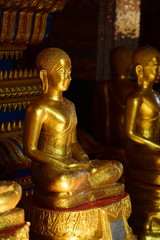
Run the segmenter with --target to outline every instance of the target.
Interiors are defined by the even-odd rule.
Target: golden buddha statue
[[[126,149],[126,153],[127,159],[130,164],[136,168],[139,173],[137,176],[139,179],[152,184],[160,185],[160,181],[159,177],[157,173],[160,169],[160,132],[160,97],[159,93],[153,90],[153,84],[157,82],[159,77],[159,67],[160,55],[159,51],[151,47],[140,47],[134,52],[133,57],[133,64],[137,75],[138,85],[137,87],[129,96],[126,103],[125,120]]]
[[[123,168],[122,164],[114,160],[90,160],[89,158],[77,141],[76,132],[77,119],[74,104],[63,96],[63,92],[68,89],[71,79],[71,61],[67,53],[58,48],[46,48],[37,56],[37,67],[42,81],[43,93],[41,98],[30,104],[27,110],[24,127],[24,152],[32,161],[32,178],[35,185],[33,196],[29,196],[24,200],[24,204],[28,220],[31,222],[31,234],[37,239],[56,240],[60,239],[64,240],[79,239],[109,239],[113,240],[117,234],[123,239],[136,239],[128,225],[127,220],[131,213],[131,208],[130,197],[124,190],[124,185],[118,181],[123,172]]]
[[[158,50],[152,47],[138,47],[133,54],[133,64],[137,77],[138,82],[137,87],[127,98],[125,114],[125,128],[126,144],[125,148],[126,154],[126,164],[125,171],[126,187],[131,197],[132,201],[133,212],[131,220],[139,240],[152,239],[159,239],[160,219],[159,209],[160,197],[160,133],[159,135],[160,127],[160,94],[153,89],[153,84],[159,81],[159,74],[160,54]]]
[[[21,186],[17,183],[13,181],[0,181],[0,239],[16,240],[25,239],[23,240],[28,240],[29,238],[29,227],[30,223],[29,222],[25,222],[24,215],[24,210],[21,208],[17,208],[16,206],[20,200],[22,195],[22,190]]]
[[[108,90],[109,112],[109,123],[111,144],[118,147],[124,147],[124,121],[125,108],[126,100],[129,94],[133,91],[136,86],[136,82],[131,79],[132,67],[132,55],[133,53],[131,49],[125,46],[117,46],[111,50],[109,58],[110,62],[111,77],[110,82],[109,80],[107,84],[108,86]]]
[[[136,86],[135,80],[131,79],[132,69],[132,55],[133,53],[131,49],[125,46],[117,46],[111,50],[109,57],[110,65],[110,70],[111,72],[109,80],[102,81],[96,82],[93,93],[93,134],[97,139],[99,141],[105,144],[105,145],[109,145],[109,149],[111,149],[111,146],[114,147],[114,150],[110,150],[115,153],[118,152],[117,157],[122,162],[124,158],[124,121],[125,105],[127,97],[133,90]],[[99,107],[101,104],[101,108]],[[97,126],[97,122],[99,123]]]
[[[22,194],[22,190],[20,186],[20,185],[15,182],[9,181],[0,181],[0,214],[1,214],[5,212],[9,211],[15,207],[18,203],[20,199]]]
[[[77,141],[76,134],[76,129],[77,119],[74,104],[63,96],[63,92],[68,89],[71,79],[71,61],[67,53],[60,49],[56,48],[48,48],[40,52],[37,58],[37,65],[42,83],[43,89],[43,94],[41,98],[30,105],[27,110],[24,128],[24,151],[26,155],[32,159],[32,179],[35,186],[34,194],[36,199],[47,207],[52,208],[56,207],[67,208],[78,206],[93,200],[99,199],[110,196],[118,195],[124,192],[124,187],[122,183],[116,183],[123,173],[123,166],[117,161],[95,160],[90,160]]]

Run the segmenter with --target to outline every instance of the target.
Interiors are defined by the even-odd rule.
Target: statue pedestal
[[[131,226],[134,226],[134,229],[137,235],[139,240],[146,240],[150,239],[155,240],[159,240],[160,238],[160,186],[157,185],[153,185],[141,182],[134,179],[127,178],[126,181],[126,187],[131,197],[132,201],[132,205],[133,211],[130,221]]]
[[[24,210],[20,208],[15,208],[11,210],[0,215],[0,239],[3,240],[29,240],[29,228],[30,224],[29,222],[25,222],[24,217]]]
[[[38,236],[42,240],[81,240],[94,240],[98,239],[105,240],[135,240],[136,238],[133,234],[131,229],[128,224],[127,220],[131,213],[131,206],[129,194],[125,193],[118,196],[112,197],[99,200],[74,208],[70,209],[47,209],[41,206],[36,202],[35,202],[33,197],[30,196],[24,200],[24,207],[26,214],[26,219],[31,222],[31,226],[30,230],[32,235]]]

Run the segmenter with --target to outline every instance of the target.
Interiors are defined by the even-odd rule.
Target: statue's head
[[[137,75],[138,79],[138,84],[141,85],[144,79],[148,80],[149,81],[155,81],[158,75],[158,69],[160,58],[160,52],[156,49],[152,47],[148,46],[144,46],[146,47],[140,47],[137,49],[135,51],[133,55],[133,66]]]
[[[109,58],[110,60],[111,76],[112,74],[113,79],[117,77],[124,78],[129,78],[131,72],[132,60],[132,50],[129,48],[125,46],[120,46],[116,47],[111,50]]]
[[[61,61],[66,60],[70,61],[70,57],[69,56],[66,52],[59,48],[46,48],[39,53],[37,57],[36,63],[38,71],[45,69],[49,74],[55,67],[56,63],[60,62]]]
[[[39,53],[37,57],[36,65],[40,75],[40,79],[42,80],[43,90],[45,94],[47,92],[49,87],[55,88],[59,85],[64,85],[64,89],[61,87],[62,89],[59,90],[63,90],[67,90],[69,84],[71,79],[70,75],[71,71],[71,61],[69,55],[64,51],[58,48],[46,48]]]

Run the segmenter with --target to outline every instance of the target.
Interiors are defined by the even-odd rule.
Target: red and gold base
[[[29,223],[27,222],[22,225],[11,227],[2,231],[0,231],[0,239],[3,240],[29,240]]]
[[[0,239],[3,240],[29,240],[29,228],[30,224],[29,222],[25,222],[24,217],[24,210],[21,208],[15,208],[6,213],[0,215]]]
[[[30,196],[24,200],[23,206],[25,210],[26,214],[26,219],[31,222],[31,226],[30,230],[33,235],[38,237],[42,240],[72,240],[94,240],[98,239],[105,240],[112,240],[116,239],[121,240],[136,240],[136,236],[132,234],[132,230],[128,224],[127,220],[131,213],[131,209],[130,198],[128,194],[124,193],[119,196],[111,197],[103,199],[88,203],[78,207],[70,209],[46,209],[36,203],[32,197]]]
[[[139,240],[159,240],[160,238],[160,186],[148,184],[140,181],[136,181],[135,179],[127,178],[126,181],[126,188],[130,195],[131,196],[133,212],[130,221],[131,226],[134,226],[134,229],[137,235]]]

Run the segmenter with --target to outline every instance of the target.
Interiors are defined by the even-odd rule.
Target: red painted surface
[[[106,198],[97,200],[92,202],[87,203],[77,207],[66,209],[62,208],[50,209],[44,207],[34,200],[33,196],[28,196],[26,199],[27,202],[33,206],[38,207],[36,208],[41,208],[52,211],[78,211],[85,210],[97,207],[100,207],[112,204],[120,201],[128,195],[127,193],[123,193],[123,194],[117,196],[111,197]]]
[[[22,228],[25,224],[24,222],[23,224],[15,226],[10,227],[0,230],[0,239],[1,239],[10,235],[11,235],[15,234],[18,229]]]

